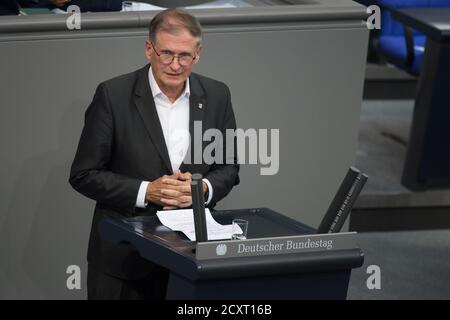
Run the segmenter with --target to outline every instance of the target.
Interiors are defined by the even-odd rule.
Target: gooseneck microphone
[[[202,174],[196,173],[192,175],[191,187],[192,199],[192,204],[195,230],[196,242],[204,242],[208,240],[207,231],[205,211],[205,204],[203,190]]]

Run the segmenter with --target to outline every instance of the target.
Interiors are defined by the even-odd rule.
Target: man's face
[[[146,55],[151,63],[154,77],[159,86],[162,91],[177,91],[182,89],[186,80],[189,76],[192,70],[194,64],[198,63],[202,46],[197,45],[197,39],[190,34],[187,30],[183,30],[176,34],[172,34],[163,31],[159,31],[156,36],[156,43],[151,44],[149,40],[146,43]],[[179,60],[176,56],[170,64],[164,64],[160,56],[162,53],[171,53],[180,55],[190,54],[195,58],[192,63],[186,66],[180,65]]]

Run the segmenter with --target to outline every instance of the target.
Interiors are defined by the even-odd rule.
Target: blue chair
[[[381,20],[381,28],[378,39],[377,48],[378,52],[385,57],[386,60],[409,73],[416,76],[420,74],[425,48],[426,38],[423,34],[403,25],[399,22],[393,19],[388,9],[439,7],[450,7],[450,0],[377,0],[375,4],[379,5],[382,11]]]

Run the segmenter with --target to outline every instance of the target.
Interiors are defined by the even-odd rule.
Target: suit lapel
[[[190,144],[190,150],[187,154],[185,158],[190,157],[189,161],[184,160],[180,167],[180,171],[184,172],[188,171],[192,173],[194,162],[194,142],[202,139],[204,131],[202,127],[202,137],[198,137],[194,140],[194,122],[197,121],[203,122],[204,111],[206,107],[206,102],[203,89],[201,86],[197,77],[195,74],[191,74],[189,78],[190,82],[190,97],[189,122]],[[191,164],[184,163],[186,162]]]
[[[160,121],[156,109],[148,78],[149,66],[148,64],[145,68],[143,68],[138,76],[135,88],[134,102],[141,117],[152,141],[156,148],[163,162],[169,171],[172,172],[172,168]]]

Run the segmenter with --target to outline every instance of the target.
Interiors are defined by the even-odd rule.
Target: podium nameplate
[[[196,248],[196,260],[213,259],[217,259],[271,255],[280,254],[285,254],[337,250],[352,249],[356,248],[355,239],[356,232],[344,232],[342,233],[312,234],[306,235],[264,238],[241,240],[228,240],[205,242],[198,242]]]

